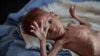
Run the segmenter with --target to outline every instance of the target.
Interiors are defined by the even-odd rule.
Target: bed
[[[79,16],[82,18],[86,18],[84,19],[87,20],[92,24],[93,28],[93,29],[98,30],[100,31],[100,12],[97,11],[100,11],[100,6],[96,6],[99,5],[100,5],[100,2],[95,2],[97,1],[93,2],[73,2],[69,0],[30,0],[25,6],[16,13],[10,13],[7,17],[7,19],[5,23],[1,25],[0,26],[0,56],[40,56],[40,50],[38,49],[25,49],[25,43],[20,32],[19,27],[20,26],[18,26],[21,21],[22,21],[22,17],[26,15],[28,11],[29,11],[33,8],[37,7],[47,11],[50,12],[48,11],[53,11],[59,15],[60,17],[59,21],[60,20],[64,25],[67,25],[68,22],[72,21],[76,23],[77,25],[78,23],[78,22],[72,18],[71,17],[68,10],[71,5],[73,4],[77,4],[78,7],[77,14]],[[57,55],[58,56],[75,56],[75,55],[72,51],[68,49],[64,50],[62,48],[62,51],[61,49]],[[50,49],[49,47],[50,45],[45,46],[47,47],[47,53],[49,53]]]

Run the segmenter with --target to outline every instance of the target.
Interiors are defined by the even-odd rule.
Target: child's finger
[[[35,31],[33,30],[31,30],[29,31],[35,34]]]
[[[34,23],[37,29],[39,29],[39,26],[36,21]]]
[[[32,25],[31,24],[31,28],[35,30],[36,30],[36,27]]]

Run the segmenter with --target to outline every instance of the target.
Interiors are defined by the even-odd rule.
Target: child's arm
[[[82,25],[85,25],[89,27],[91,27],[91,25],[87,22],[83,20],[78,16],[75,14],[77,6],[76,8],[76,5],[72,5],[69,10],[70,11],[70,15],[78,21],[80,21],[78,22]]]
[[[41,54],[39,55],[43,56],[47,56],[46,49],[46,41],[47,33],[49,28],[49,24],[48,21],[44,21],[46,20],[45,19],[41,21],[41,27],[38,27],[40,26],[36,23],[38,22],[34,22],[35,26],[31,25],[32,28],[34,28],[30,31],[34,33],[32,34],[34,34],[39,38],[40,42],[40,52]],[[44,24],[43,23],[46,22],[47,23],[47,25],[45,24],[47,26],[45,30],[44,29]]]

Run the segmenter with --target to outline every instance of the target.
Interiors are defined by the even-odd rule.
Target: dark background
[[[10,13],[19,11],[29,0],[0,0],[0,24],[3,24],[5,22],[8,15]]]

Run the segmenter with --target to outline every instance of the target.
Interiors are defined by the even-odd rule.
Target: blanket
[[[54,3],[56,0],[30,0],[22,9],[15,13],[12,13],[8,15],[7,20],[3,25],[0,25],[0,56],[40,56],[40,49],[39,48],[37,49],[25,49],[25,43],[22,36],[20,31],[19,26],[18,26],[21,21],[23,16],[26,16],[24,15],[28,13],[27,12],[31,10],[31,9],[36,7],[41,8],[39,7],[44,6],[48,4]],[[62,56],[66,55],[67,56],[71,56],[71,52],[70,54],[69,50],[60,50],[58,54],[56,55],[58,56]],[[46,45],[47,53],[49,53],[51,44],[50,43]]]
[[[78,22],[70,16],[69,11],[70,10],[68,10],[71,5],[73,4],[77,4],[77,12],[76,14],[85,20],[91,23],[93,27],[93,29],[98,30],[100,30],[99,27],[100,29],[100,18],[99,20],[100,16],[99,17],[100,13],[100,5],[99,7],[100,3],[100,2],[73,2],[69,0],[30,0],[22,9],[15,13],[12,13],[8,15],[7,20],[3,25],[0,25],[0,56],[40,56],[40,49],[31,49],[29,50],[25,49],[25,43],[21,34],[19,28],[18,24],[21,22],[23,15],[24,17],[27,13],[29,11],[33,8],[37,7],[45,10],[49,12],[49,11],[53,11],[59,15],[60,17],[60,19],[59,20],[65,25],[71,21],[76,22],[74,23],[78,24]],[[58,54],[56,55],[59,56],[76,56],[74,55],[78,56],[75,54],[73,54],[75,53],[68,49],[66,50],[60,50]],[[47,52],[48,54],[50,50],[49,46],[51,45],[47,45]]]

